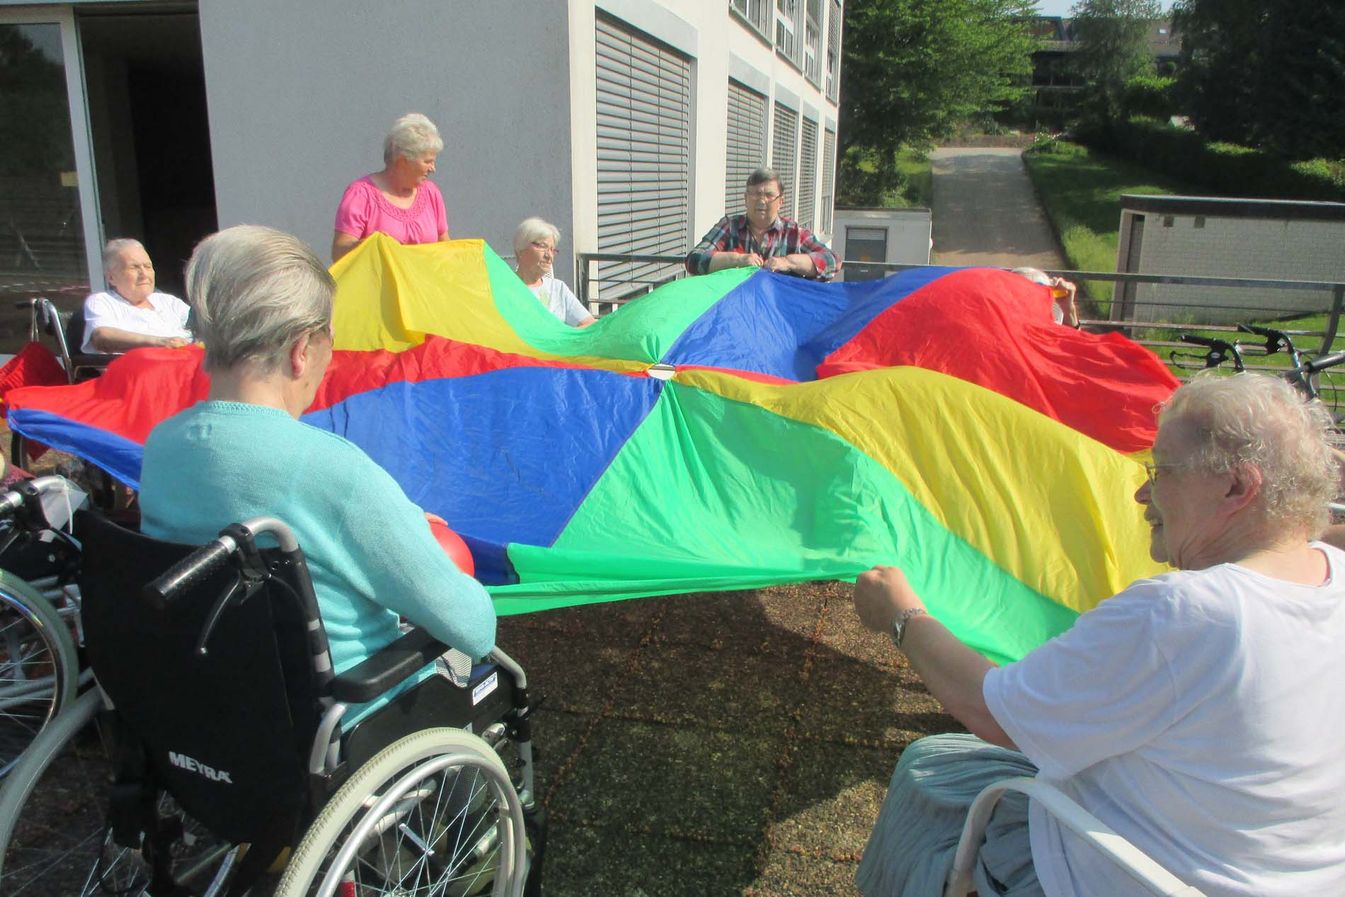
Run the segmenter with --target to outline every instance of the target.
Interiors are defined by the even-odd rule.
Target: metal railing
[[[1202,349],[1180,340],[1183,334],[1229,334],[1228,341],[1237,340],[1237,323],[1281,321],[1317,315],[1324,315],[1322,327],[1284,329],[1306,356],[1329,354],[1339,333],[1341,316],[1345,306],[1345,282],[1280,279],[1057,270],[1047,272],[1080,283],[1082,293],[1090,282],[1104,282],[1116,285],[1109,316],[1083,317],[1082,325],[1091,331],[1121,331],[1154,351],[1180,373],[1204,367]],[[582,253],[577,255],[579,297],[594,314],[609,314],[661,285],[686,276],[683,256]],[[1224,301],[1185,302],[1181,295],[1164,296],[1163,286],[1177,293],[1198,286],[1228,296]],[[1260,363],[1266,353],[1256,345],[1264,341],[1254,337],[1245,347],[1248,370],[1284,370],[1284,365]],[[861,266],[886,272],[932,267],[928,265],[847,261],[852,272]],[[1345,402],[1345,387],[1322,382],[1323,399],[1334,406]],[[1304,298],[1292,308],[1285,305],[1285,293]],[[1280,294],[1275,302],[1263,301],[1272,290]],[[1101,306],[1081,296],[1085,308]],[[630,271],[643,272],[632,278]]]
[[[1059,270],[1048,271],[1078,283],[1107,282],[1118,285],[1117,296],[1110,302],[1111,316],[1087,321],[1088,325],[1135,332],[1150,329],[1201,331],[1237,330],[1234,324],[1191,320],[1196,313],[1211,313],[1246,321],[1282,320],[1317,314],[1328,315],[1322,331],[1302,331],[1322,338],[1313,351],[1327,353],[1338,332],[1340,315],[1345,307],[1345,282],[1110,272]],[[578,297],[596,313],[602,305],[608,313],[664,284],[685,276],[684,256],[605,253],[581,253],[576,256],[579,270]],[[1258,304],[1254,302],[1194,303],[1136,296],[1140,285],[1196,286],[1230,290],[1287,291],[1318,295],[1318,302],[1305,301],[1301,307],[1287,309],[1282,303]],[[885,263],[852,260],[844,262],[853,270],[859,266],[890,272],[936,266],[915,264]],[[633,263],[659,270],[634,277],[624,276]],[[624,269],[613,277],[598,269],[604,263]]]
[[[686,276],[685,255],[637,255],[614,253],[579,253],[576,257],[578,274],[577,297],[597,316],[613,312],[623,305],[648,293],[656,287]],[[601,270],[604,263],[610,270]]]

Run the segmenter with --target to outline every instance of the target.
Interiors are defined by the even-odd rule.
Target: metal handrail
[[[1247,290],[1286,290],[1304,292],[1331,292],[1330,307],[1303,310],[1263,309],[1238,305],[1207,305],[1202,307],[1229,310],[1246,308],[1249,317],[1263,310],[1269,317],[1283,318],[1301,314],[1327,313],[1327,320],[1317,354],[1329,353],[1339,331],[1341,314],[1345,309],[1345,282],[1268,278],[1230,277],[1195,275],[1084,271],[1060,269],[1047,272],[1075,281],[1103,281],[1129,287],[1145,284],[1216,287]],[[577,253],[576,260],[579,272],[579,298],[596,313],[612,312],[632,299],[649,292],[656,285],[685,276],[684,256],[610,253]],[[1113,301],[1114,316],[1108,319],[1086,320],[1085,325],[1133,332],[1149,329],[1165,329],[1173,331],[1218,331],[1235,329],[1231,325],[1203,324],[1158,319],[1138,320],[1116,316],[1115,311],[1125,304],[1133,305],[1133,299]],[[595,276],[596,264],[605,263],[659,264],[678,267],[667,278],[649,280],[639,279],[611,281]],[[940,266],[847,260],[844,265],[869,267],[891,272]],[[1146,307],[1189,308],[1193,306],[1171,302],[1145,301]],[[1296,331],[1295,335],[1318,335],[1317,331]]]

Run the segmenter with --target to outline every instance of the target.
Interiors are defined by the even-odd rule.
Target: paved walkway
[[[1045,216],[1038,203],[1018,149],[1004,148],[940,148],[931,153],[933,168],[933,263],[955,265],[1031,266],[1046,269],[1063,269],[1067,266]]]

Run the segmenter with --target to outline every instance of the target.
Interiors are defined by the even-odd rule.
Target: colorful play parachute
[[[570,329],[549,315],[498,257],[478,240],[405,247],[375,236],[333,268],[339,284],[335,323],[339,351],[306,421],[352,439],[391,472],[417,504],[442,517],[466,540],[502,614],[642,596],[855,576],[874,564],[900,564],[937,614],[960,636],[995,660],[1013,659],[1069,626],[1075,615],[1157,568],[1147,557],[1147,531],[1132,497],[1144,474],[1135,457],[1153,442],[1154,408],[1177,383],[1153,355],[1119,335],[1090,335],[1052,324],[1047,288],[995,269],[918,269],[875,282],[826,285],[743,269],[670,283],[584,330]],[[156,422],[206,395],[200,349],[133,351],[86,385],[12,390],[10,422],[24,436],[82,456],[135,486],[142,443]]]

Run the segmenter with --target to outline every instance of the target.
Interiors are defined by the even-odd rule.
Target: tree
[[[1139,76],[1153,73],[1153,60],[1148,45],[1148,34],[1153,22],[1163,16],[1159,0],[1079,0],[1072,9],[1072,29],[1079,46],[1074,56],[1076,68],[1085,84],[1089,101],[1084,105],[1091,113],[1109,121],[1121,115],[1126,83]]]
[[[1183,0],[1176,6],[1174,23],[1182,38],[1182,63],[1178,71],[1179,94],[1197,129],[1208,138],[1258,147],[1296,158],[1345,158],[1345,0],[1320,0],[1307,4],[1290,0]]]
[[[853,199],[858,194],[872,194],[900,181],[893,158],[902,145],[927,145],[950,132],[955,124],[1016,100],[1025,90],[1031,71],[1031,52],[1036,46],[1029,27],[1035,12],[1034,0],[858,0],[845,4],[844,83],[841,105],[841,190]],[[859,167],[864,158],[877,170],[868,173]],[[868,189],[856,189],[861,181]]]

